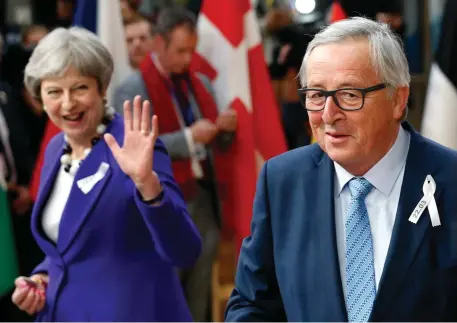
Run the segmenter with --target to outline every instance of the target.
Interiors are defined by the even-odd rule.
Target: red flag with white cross
[[[220,110],[231,108],[237,111],[238,127],[234,143],[233,170],[233,180],[227,191],[226,199],[223,203],[224,222],[235,236],[237,243],[250,234],[252,210],[258,172],[266,160],[286,151],[286,144],[281,122],[278,105],[274,93],[264,56],[259,27],[256,17],[249,0],[232,0],[228,1],[212,0],[204,0],[198,20],[199,43],[193,64],[194,69],[207,75],[212,81],[216,102]]]

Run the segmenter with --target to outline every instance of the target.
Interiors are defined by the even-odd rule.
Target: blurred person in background
[[[138,12],[138,9],[140,5],[142,0],[119,0],[120,2],[121,12],[124,22],[127,22],[133,19],[134,19]]]
[[[202,5],[203,0],[141,0],[141,3],[138,9],[141,13],[154,18],[158,16],[159,12],[163,9],[167,7],[172,7],[178,5],[182,5],[190,11],[196,16],[198,16]]]
[[[155,22],[161,10],[167,7],[172,7],[178,4],[178,0],[140,0],[140,4],[138,8],[138,12],[149,17],[154,20]]]
[[[139,70],[134,72],[116,91],[115,102],[119,103],[139,95],[143,98],[151,101],[154,112],[159,117],[159,132],[173,162],[173,171],[185,197],[189,212],[203,239],[203,251],[194,267],[181,271],[182,283],[194,321],[207,321],[210,301],[210,289],[212,266],[218,250],[221,220],[219,203],[224,193],[223,187],[230,173],[224,169],[230,155],[230,148],[237,125],[236,113],[231,109],[219,112],[213,97],[210,81],[202,75],[189,70],[191,61],[196,49],[198,38],[196,27],[196,16],[181,6],[163,9],[156,22],[155,51],[142,61]]]
[[[18,109],[18,113],[22,119],[18,121],[24,124],[26,129],[25,136],[30,145],[29,153],[30,157],[18,156],[19,158],[29,160],[30,166],[25,181],[29,181],[35,160],[37,156],[47,120],[46,114],[44,112],[40,103],[29,94],[26,90],[23,83],[23,72],[33,50],[41,39],[48,33],[48,29],[42,25],[31,25],[23,30],[21,43],[10,45],[4,56],[1,74],[3,80],[11,85],[15,96],[19,104]]]
[[[65,27],[69,27],[72,23],[74,11],[76,8],[76,2],[80,0],[27,0],[30,4],[33,14],[32,20],[34,24],[40,24],[45,25],[48,29],[52,29],[60,26]]]
[[[76,5],[76,1],[78,0],[56,0],[56,15],[57,21],[56,26],[64,27],[68,27],[71,26],[74,12]]]
[[[30,277],[18,277],[12,299],[19,308],[31,315],[36,314],[39,321],[191,321],[191,316],[175,268],[190,268],[199,256],[201,248],[201,239],[187,211],[181,192],[174,179],[165,147],[157,136],[157,117],[151,118],[149,104],[136,97],[133,103],[133,116],[130,101],[124,103],[124,118],[107,106],[105,97],[114,67],[112,57],[96,35],[82,28],[74,27],[70,29],[58,28],[43,38],[35,49],[25,69],[24,83],[31,96],[39,100],[50,119],[62,132],[55,136],[47,146],[38,196],[34,208],[31,227],[35,238],[46,255],[44,261],[35,268]]]
[[[33,204],[28,189],[29,184],[43,135],[45,125],[47,121],[47,117],[38,101],[31,97],[25,89],[23,82],[23,71],[35,47],[48,31],[43,25],[31,25],[23,31],[21,44],[10,44],[1,64],[1,72],[4,82],[10,85],[10,90],[5,90],[9,101],[3,107],[5,116],[10,132],[10,140],[16,173],[16,181],[10,184],[11,212],[20,271],[21,275],[27,275],[41,262],[43,255],[32,234],[30,228],[31,212]]]
[[[262,24],[265,35],[271,44],[268,55],[270,58],[269,68],[272,81],[281,111],[282,121],[289,150],[305,145],[309,144],[310,140],[310,129],[307,115],[301,104],[297,91],[299,87],[298,81],[296,77],[301,64],[302,57],[306,49],[307,45],[312,38],[312,30],[307,29],[295,21],[292,12],[291,2],[284,0],[279,0],[271,1],[271,7],[266,6],[265,1],[259,0],[257,7],[258,14],[262,17]]]
[[[402,37],[404,33],[403,8],[404,2],[401,0],[373,0],[369,1],[357,0],[337,0],[347,17],[353,17],[360,16],[383,23],[388,24],[392,30],[393,30]]]
[[[137,69],[144,58],[154,50],[153,30],[153,26],[152,22],[145,17],[141,16],[140,14],[136,14],[133,18],[124,22],[124,28],[130,64],[132,68]]]
[[[13,233],[13,246],[5,245],[0,244],[0,255],[8,255],[8,250],[1,250],[4,248],[14,248],[13,252],[19,256],[19,271],[23,273],[30,269],[31,258],[37,258],[36,252],[34,252],[37,248],[30,231],[30,223],[29,218],[25,216],[30,207],[31,203],[26,186],[18,180],[18,172],[24,171],[21,168],[24,164],[16,158],[27,153],[27,145],[26,140],[21,142],[21,138],[24,136],[25,130],[22,123],[17,119],[18,115],[18,104],[10,86],[7,82],[0,81],[0,181],[1,189],[7,189],[7,205],[2,205],[1,216],[7,216],[12,218],[1,219],[2,225],[12,223]],[[13,290],[9,291],[5,288],[0,296],[0,319],[3,321],[31,321],[32,318],[21,312],[11,303],[11,297]],[[3,39],[0,34],[0,53],[3,48]],[[9,209],[9,212],[3,214],[4,208]],[[2,64],[0,55],[0,69]],[[3,269],[6,264],[1,264]],[[9,227],[1,229],[9,230]],[[5,287],[2,283],[1,288]],[[2,276],[2,282],[5,282]],[[1,262],[6,260],[0,259]],[[6,232],[2,231],[2,235]],[[0,272],[1,275],[5,274]]]

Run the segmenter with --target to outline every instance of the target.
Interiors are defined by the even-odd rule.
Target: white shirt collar
[[[400,129],[394,144],[384,157],[373,166],[363,177],[367,180],[378,190],[385,196],[389,196],[400,173],[405,164],[409,148],[410,138],[410,134],[400,126]],[[334,161],[334,165],[337,179],[336,183],[336,193],[338,197],[339,195],[350,180],[355,177]]]

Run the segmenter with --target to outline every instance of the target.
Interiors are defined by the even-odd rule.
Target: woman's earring
[[[47,108],[46,105],[43,105],[43,111],[47,112]]]

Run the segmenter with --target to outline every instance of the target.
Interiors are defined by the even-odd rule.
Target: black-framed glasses
[[[328,91],[320,89],[310,88],[302,88],[298,90],[300,99],[306,110],[311,111],[320,111],[324,109],[328,97],[331,96],[338,107],[343,110],[348,111],[355,111],[363,108],[365,99],[367,93],[387,88],[385,83],[381,83],[367,88],[345,88]]]

